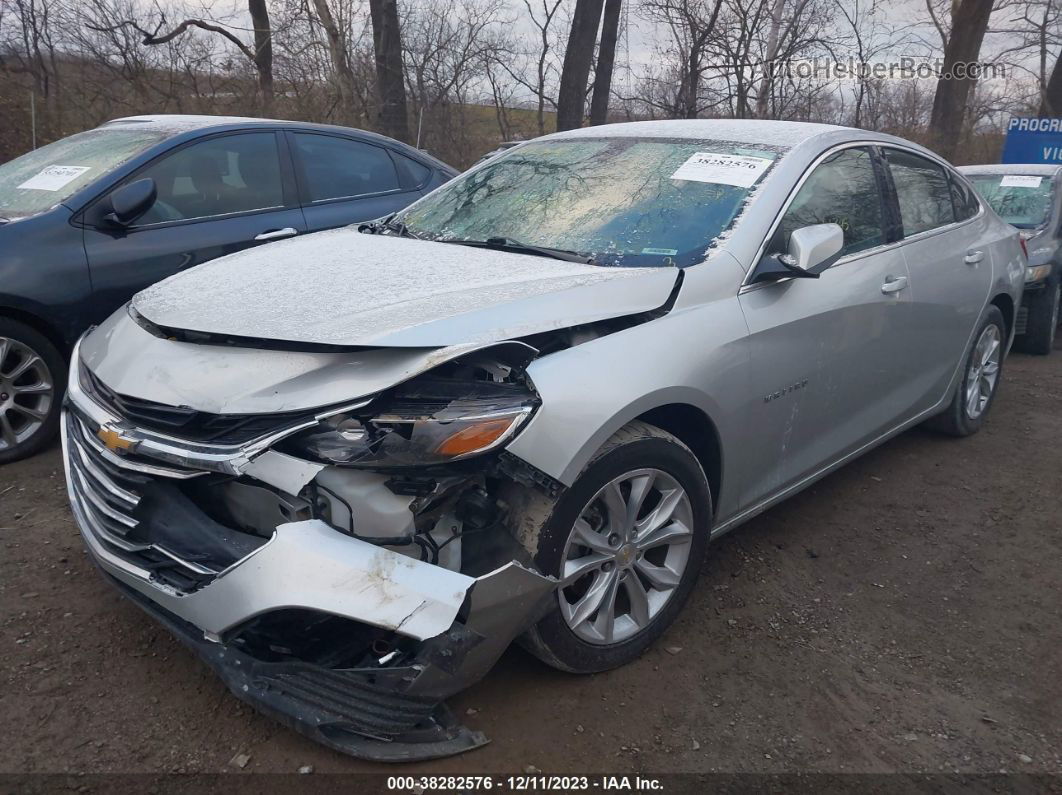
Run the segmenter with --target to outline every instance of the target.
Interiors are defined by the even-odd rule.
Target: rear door
[[[844,256],[817,279],[800,278],[745,286],[739,298],[750,331],[755,389],[750,416],[760,468],[748,478],[743,501],[748,504],[787,488],[897,424],[896,391],[903,389],[907,373],[904,329],[909,319],[906,264],[892,238],[895,234],[886,210],[882,168],[869,147],[850,147],[831,153],[815,166],[789,203],[763,253],[787,252],[789,235],[799,227],[834,222],[844,230]]]
[[[162,156],[127,178],[126,183],[147,177],[154,178],[159,195],[154,206],[132,226],[123,230],[84,228],[84,241],[95,297],[93,323],[103,319],[137,291],[176,272],[225,254],[305,232],[305,223],[298,202],[289,162],[284,161],[277,132],[267,130],[225,134],[195,141]]]
[[[387,148],[352,137],[315,132],[289,132],[288,136],[296,167],[303,210],[309,229],[316,231],[380,218],[403,208],[420,196],[419,188],[430,180],[431,170],[411,159],[392,152]]]
[[[992,277],[991,247],[995,236],[989,219],[964,183],[941,164],[913,152],[897,148],[883,147],[901,224],[903,241],[901,248],[910,276],[911,326],[905,331],[910,341],[908,359],[909,376],[917,380],[910,413],[928,410],[944,396],[946,389],[963,358],[989,296]]]

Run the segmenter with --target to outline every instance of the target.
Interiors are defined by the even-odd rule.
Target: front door
[[[285,185],[276,132],[268,131],[230,134],[197,141],[160,157],[127,179],[126,183],[151,176],[159,193],[155,204],[128,229],[114,230],[85,227],[84,241],[96,301],[92,321],[97,323],[141,289],[179,271],[223,255],[303,232],[307,228],[292,185]]]
[[[749,428],[757,448],[758,468],[747,476],[743,503],[749,505],[789,487],[881,434],[896,422],[894,395],[905,377],[903,331],[909,316],[906,266],[901,252],[889,243],[882,188],[870,149],[859,147],[840,150],[821,162],[796,191],[764,253],[787,252],[789,235],[799,227],[836,222],[845,233],[841,259],[817,279],[797,279],[746,286],[739,298],[749,328],[755,388]]]

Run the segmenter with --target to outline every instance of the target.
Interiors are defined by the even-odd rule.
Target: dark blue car
[[[137,291],[180,270],[260,243],[382,217],[402,208],[455,175],[457,171],[419,150],[379,135],[341,127],[259,119],[161,115],[119,119],[50,144],[0,166],[0,464],[34,453],[55,435],[69,349],[84,328],[105,318]]]

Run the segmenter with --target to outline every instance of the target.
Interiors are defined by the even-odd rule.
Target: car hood
[[[500,340],[656,309],[665,303],[677,280],[677,269],[599,267],[534,256],[390,236],[368,235],[348,227],[240,252],[175,275],[135,295],[131,305],[142,317],[166,330],[186,330],[222,336],[318,345],[388,347],[435,347]]]

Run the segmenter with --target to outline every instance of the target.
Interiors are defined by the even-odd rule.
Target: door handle
[[[964,262],[971,265],[979,263],[984,258],[984,252],[980,250],[974,250],[967,253],[964,258]]]
[[[266,231],[255,236],[254,240],[259,242],[275,240],[293,236],[298,234],[298,230],[292,227],[287,227],[279,229]]]
[[[908,283],[907,276],[896,277],[888,276],[881,288],[881,292],[884,294],[889,294],[898,292],[906,288]]]

